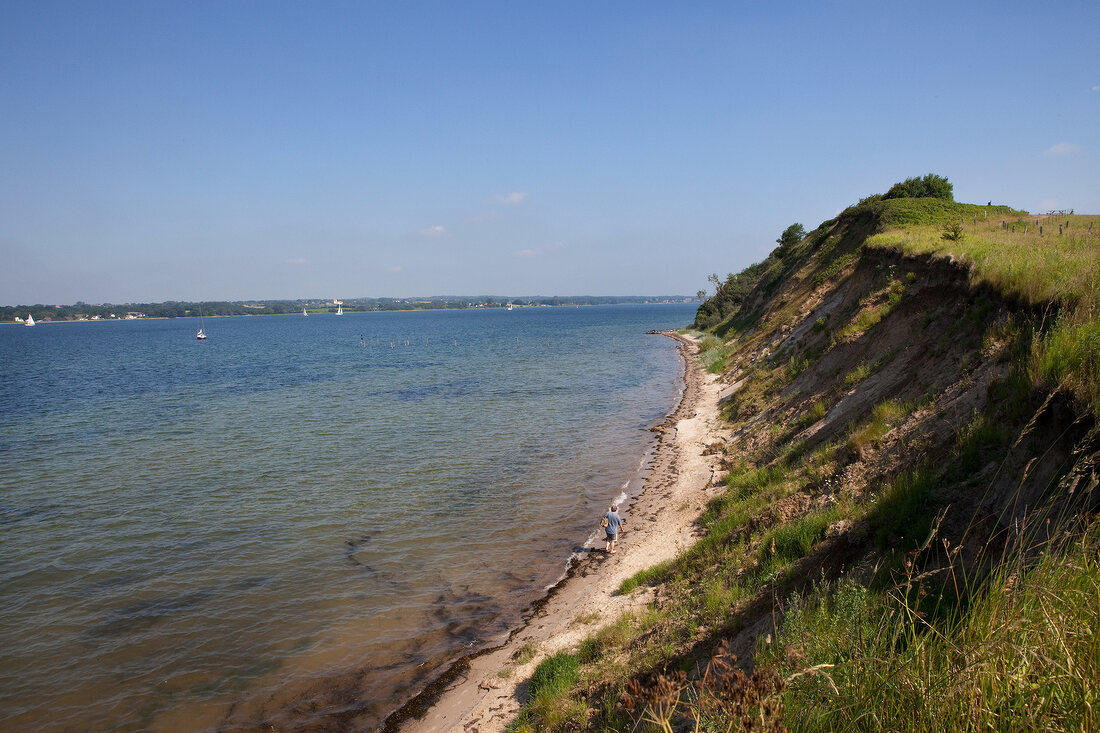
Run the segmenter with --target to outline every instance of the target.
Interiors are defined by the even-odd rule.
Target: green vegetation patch
[[[869,420],[860,427],[855,429],[850,436],[848,442],[848,448],[853,454],[862,455],[866,450],[877,447],[881,441],[892,429],[913,412],[913,405],[908,402],[890,400],[874,406]]]
[[[956,567],[946,574],[956,582],[943,584],[941,591],[923,582],[912,568],[901,586],[878,593],[850,580],[816,587],[808,598],[794,600],[774,644],[762,650],[757,663],[776,669],[788,682],[783,694],[786,726],[795,731],[882,730],[915,731],[1029,730],[1062,731],[1095,730],[1100,721],[1100,664],[1095,632],[1100,626],[1100,536],[1095,525],[1062,549],[1047,548],[1032,567],[1024,561],[1029,554],[1020,549],[988,583],[970,590],[974,597],[965,613],[945,611],[932,621],[914,604],[914,599],[942,593],[949,604],[956,586],[968,585]]]
[[[812,281],[815,287],[818,287],[837,276],[841,271],[849,265],[855,262],[857,254],[853,252],[849,252],[842,255],[831,261],[814,275]]]
[[[1077,314],[1068,314],[1059,319],[1055,327],[1045,336],[1036,340],[1032,358],[1035,374],[1040,382],[1050,385],[1065,388],[1093,407],[1094,414],[1100,415],[1100,319],[1090,318],[1086,319]]]
[[[844,381],[845,387],[850,388],[867,378],[872,372],[872,364],[863,362],[853,370],[845,375]]]
[[[779,525],[764,536],[761,542],[761,547],[758,555],[760,566],[766,572],[798,560],[808,555],[816,543],[823,539],[828,526],[842,517],[841,510],[835,507],[829,510],[807,514],[796,520]]]
[[[579,682],[579,663],[577,657],[567,652],[560,652],[540,662],[532,676],[530,684],[530,692],[532,697],[547,694],[557,695],[563,693]]]
[[[664,561],[653,566],[639,571],[633,575],[623,580],[619,588],[619,593],[624,594],[629,593],[639,587],[646,585],[653,585],[663,581],[667,576],[672,565],[671,561]]]
[[[706,334],[700,338],[698,346],[700,351],[700,360],[708,372],[719,374],[725,371],[727,358],[733,347],[725,345],[718,337],[712,334]]]
[[[915,547],[929,536],[933,522],[936,506],[931,495],[937,481],[929,468],[919,468],[896,476],[884,491],[874,497],[873,506],[868,516],[875,531],[878,544],[884,548],[896,541],[905,549]]]
[[[905,286],[898,280],[892,280],[885,289],[871,294],[861,301],[860,308],[852,322],[840,330],[838,336],[843,337],[857,335],[862,333],[886,317],[900,302],[906,290]]]
[[[1056,235],[1048,223],[1040,235],[1038,219],[1030,218],[1014,232],[1001,226],[999,218],[969,221],[961,226],[965,237],[956,241],[942,239],[942,230],[935,225],[902,225],[867,239],[868,247],[899,249],[908,254],[951,256],[972,267],[976,282],[985,282],[1004,294],[1018,296],[1031,303],[1040,305],[1050,302],[1074,305],[1096,295],[1100,270],[1100,231],[1089,237],[1085,222],[1078,222],[1071,229],[1076,234]]]

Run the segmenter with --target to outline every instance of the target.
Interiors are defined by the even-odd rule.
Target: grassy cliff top
[[[883,232],[867,239],[867,246],[899,249],[906,253],[953,257],[970,265],[977,280],[988,283],[1004,294],[1020,297],[1032,304],[1041,305],[1049,302],[1072,306],[1084,302],[1095,302],[1100,281],[1100,216],[1075,215],[1053,216],[1001,211],[970,205],[926,206],[927,199],[889,201]],[[957,232],[944,229],[959,224]]]

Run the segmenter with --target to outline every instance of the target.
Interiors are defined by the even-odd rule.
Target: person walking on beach
[[[612,505],[609,512],[604,514],[600,525],[604,526],[606,534],[606,546],[605,551],[610,554],[616,554],[615,546],[621,529],[626,523],[617,513],[617,505]]]

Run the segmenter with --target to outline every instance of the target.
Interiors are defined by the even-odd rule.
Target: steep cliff
[[[819,729],[1089,729],[1096,724],[1100,656],[1096,652],[1100,589],[1097,471],[1100,443],[1096,398],[1100,381],[1100,234],[1092,231],[1098,217],[1029,215],[1009,208],[960,204],[943,199],[873,197],[859,203],[740,274],[730,275],[698,310],[702,362],[726,382],[721,405],[730,438],[714,445],[727,472],[700,524],[701,540],[678,559],[643,574],[636,583],[656,588],[648,614],[619,623],[621,640],[630,650],[609,662],[599,636],[578,651],[581,661],[597,662],[575,694],[587,704],[589,728],[622,731],[647,720],[659,730],[693,729],[696,724]]]

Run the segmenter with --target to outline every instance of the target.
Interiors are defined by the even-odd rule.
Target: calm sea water
[[[325,720],[369,729],[455,658],[500,638],[563,572],[571,553],[591,540],[595,518],[612,499],[638,490],[654,426],[673,408],[680,388],[680,365],[673,341],[644,331],[684,326],[693,319],[694,305],[666,305],[206,319],[207,342],[195,340],[196,323],[187,319],[0,327],[0,730],[200,730],[304,727]]]

